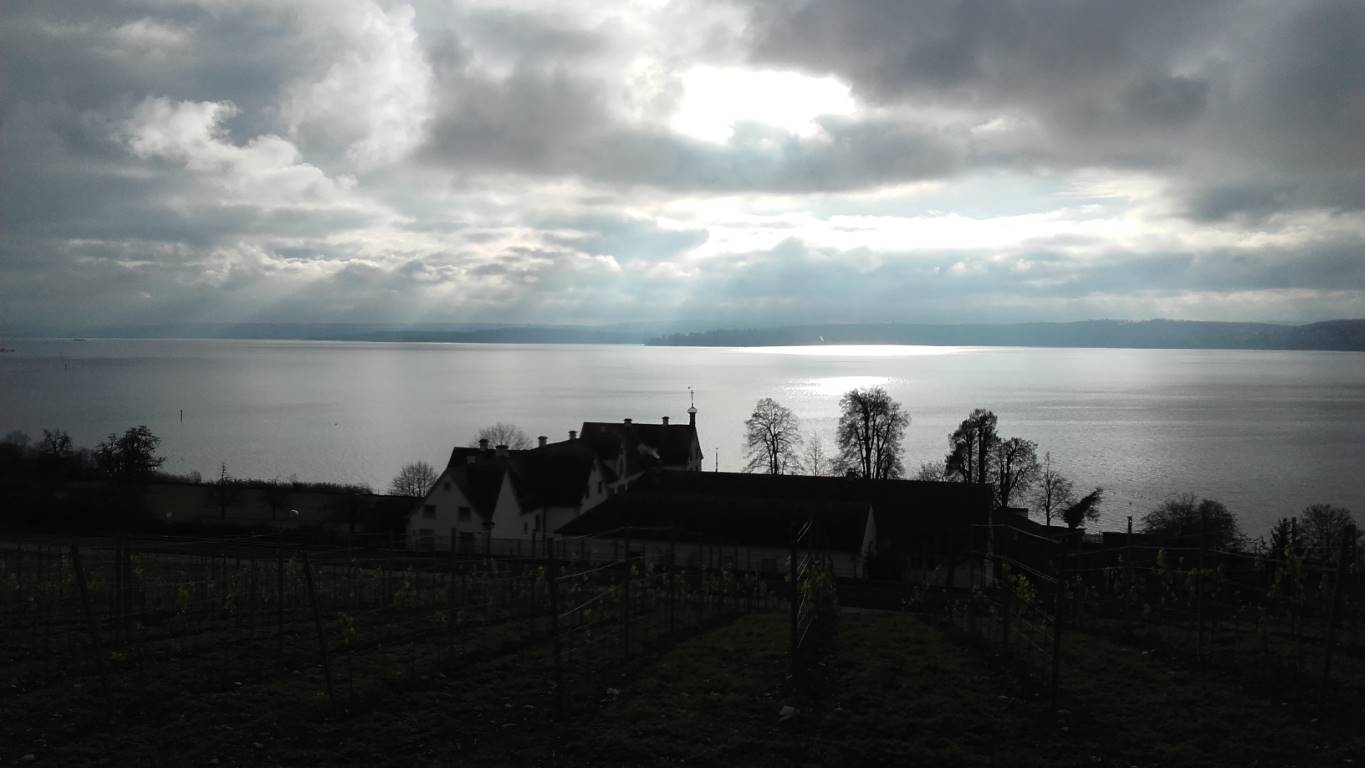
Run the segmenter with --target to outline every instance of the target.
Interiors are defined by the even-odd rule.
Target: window
[[[534,530],[539,531],[541,530],[541,522],[540,515],[541,514],[537,513],[534,518],[535,527]]]
[[[458,521],[469,521],[472,515],[472,511],[470,507],[466,506],[460,506],[458,509]]]
[[[436,505],[428,504],[423,506],[423,517],[427,519],[432,519],[436,517]]]
[[[604,484],[602,480],[599,480],[597,484],[597,493],[599,494],[603,493],[604,488]]]
[[[523,525],[523,534],[525,535],[529,533],[529,523],[524,522]]]
[[[448,492],[450,491],[452,486],[451,482],[447,480],[443,485],[444,490]]]

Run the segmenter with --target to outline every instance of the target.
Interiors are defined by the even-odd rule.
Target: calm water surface
[[[614,346],[398,344],[324,342],[132,340],[50,341],[14,340],[17,351],[0,355],[0,432],[61,428],[89,447],[107,433],[145,422],[162,438],[167,470],[216,477],[222,462],[236,476],[359,482],[382,488],[402,464],[419,458],[442,466],[451,446],[467,442],[480,426],[498,420],[514,421],[530,434],[562,439],[585,420],[685,418],[689,386],[694,388],[707,469],[737,470],[742,464],[742,425],[758,397],[775,396],[831,447],[840,394],[852,387],[885,386],[913,415],[907,439],[908,467],[944,456],[948,432],[975,406],[995,410],[1002,435],[1034,439],[1078,485],[1106,487],[1105,524],[1118,529],[1128,514],[1139,516],[1171,493],[1185,491],[1219,499],[1240,514],[1248,531],[1258,535],[1276,518],[1321,500],[1365,511],[1365,353],[906,347],[684,348]]]

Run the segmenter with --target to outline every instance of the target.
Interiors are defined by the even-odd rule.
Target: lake
[[[944,457],[948,433],[976,406],[998,414],[1000,434],[1034,439],[1081,488],[1105,487],[1102,527],[1117,530],[1173,493],[1186,491],[1220,500],[1241,516],[1245,530],[1258,536],[1279,516],[1295,514],[1309,503],[1329,502],[1365,512],[1365,353],[1341,352],[907,347],[684,348],[601,345],[493,345],[197,340],[15,340],[5,342],[18,350],[0,355],[0,432],[65,428],[80,445],[92,446],[107,433],[146,423],[161,438],[166,470],[216,478],[223,463],[233,476],[367,483],[381,490],[404,462],[422,459],[442,467],[452,445],[467,443],[481,426],[501,419],[557,441],[586,420],[683,420],[693,387],[706,469],[738,470],[743,464],[743,423],[759,397],[770,396],[791,408],[831,452],[840,394],[853,387],[883,386],[910,411],[906,469]]]

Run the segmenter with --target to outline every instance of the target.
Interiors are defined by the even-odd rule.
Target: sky
[[[1365,316],[1365,7],[1359,0],[1033,0],[638,2],[386,2],[363,0],[7,0],[0,35],[0,328],[247,322],[653,324],[684,330],[806,322],[1000,322],[1099,318],[1304,321]]]

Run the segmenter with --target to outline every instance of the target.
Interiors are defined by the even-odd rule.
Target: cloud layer
[[[1149,316],[1293,320],[1365,316],[1365,6],[1350,0],[1310,2],[870,1],[598,4],[313,2],[133,1],[11,4],[0,32],[0,267],[0,323],[12,327],[246,321],[665,323],[684,329],[798,321],[992,321]]]

